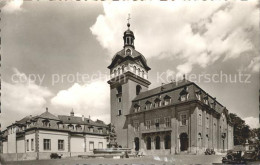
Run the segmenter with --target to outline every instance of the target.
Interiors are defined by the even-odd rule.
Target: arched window
[[[165,150],[166,149],[170,149],[171,147],[171,136],[170,135],[166,135],[164,139]]]
[[[138,68],[138,76],[140,76],[141,72],[140,68]]]
[[[136,66],[134,66],[134,71],[135,75],[137,71],[136,69]]]
[[[131,50],[129,49],[126,50],[126,55],[129,56],[131,55]]]
[[[155,141],[155,149],[158,150],[160,149],[160,137],[158,136],[156,136]]]
[[[122,65],[122,73],[126,72],[125,71],[125,67],[126,66]]]
[[[146,146],[147,150],[151,150],[151,137],[147,137]]]
[[[118,69],[118,75],[122,74],[121,73],[121,69],[119,67]]]
[[[144,77],[144,71],[142,69],[142,73],[141,76]]]
[[[137,85],[136,88],[136,95],[139,95],[142,89],[140,85]]]
[[[117,74],[117,70],[115,68],[114,72],[114,76],[118,75]]]

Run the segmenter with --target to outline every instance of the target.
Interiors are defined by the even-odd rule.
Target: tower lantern
[[[124,33],[123,40],[124,38],[124,48],[129,47],[127,46],[134,48],[132,49],[136,48],[134,46],[134,38],[135,40],[134,34],[130,29],[130,25],[129,20],[131,19],[130,17],[130,13],[129,16],[127,20],[128,20],[127,26],[128,28]]]

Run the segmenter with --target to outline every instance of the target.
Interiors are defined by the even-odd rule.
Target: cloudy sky
[[[175,75],[179,76],[183,74],[190,75],[210,75],[222,73],[233,76],[240,74],[244,75],[243,82],[225,82],[211,83],[200,81],[196,83],[224,105],[230,112],[238,114],[242,118],[252,127],[258,127],[259,101],[259,70],[260,66],[259,45],[259,3],[255,0],[246,1],[206,2],[193,1],[187,2],[177,0],[173,2],[91,2],[75,1],[62,2],[28,1],[15,0],[15,1],[0,2],[1,12],[2,60],[1,74],[2,78],[2,110],[1,121],[3,127],[28,115],[36,115],[45,111],[45,107],[49,107],[49,111],[54,114],[68,114],[73,109],[77,115],[91,116],[92,119],[100,119],[110,123],[110,109],[109,86],[106,78],[98,79],[98,74],[106,75],[110,72],[107,68],[116,52],[123,48],[123,33],[126,29],[128,13],[131,13],[131,29],[135,35],[135,48],[147,58],[148,64],[152,69],[149,74],[149,79],[152,83],[150,89],[160,85],[165,79],[158,79],[158,74]],[[68,79],[69,75],[76,75],[78,74],[90,75],[86,81]],[[23,77],[19,82],[18,77]],[[248,82],[244,81],[248,76]]]

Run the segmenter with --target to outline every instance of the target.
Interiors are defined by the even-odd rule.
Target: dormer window
[[[170,104],[171,102],[171,97],[167,95],[164,97],[164,104],[165,106]]]
[[[81,125],[76,125],[76,129],[77,131],[81,131],[82,129]]]
[[[208,97],[205,97],[204,100],[204,102],[207,106],[208,104]]]
[[[156,108],[161,106],[161,100],[158,98],[156,98],[154,102],[154,107]]]
[[[64,128],[64,126],[62,122],[60,121],[58,122],[57,123],[58,129],[60,129]]]
[[[146,101],[145,106],[146,111],[147,110],[151,109],[151,102],[150,101]]]
[[[180,95],[179,100],[182,101],[187,101],[189,97],[189,95],[187,87],[183,87],[185,88],[180,92]]]
[[[199,100],[201,100],[201,90],[200,90],[196,92],[196,98]]]
[[[101,128],[100,128],[97,130],[99,131],[97,132],[102,134],[103,133],[103,129]]]
[[[92,125],[90,128],[89,126],[89,132],[94,132],[94,129]]]
[[[135,104],[134,107],[134,112],[139,112],[140,110],[140,106],[137,104]]]
[[[131,55],[131,50],[129,49],[126,50],[126,55],[129,56]]]
[[[42,121],[44,127],[50,127],[50,123],[48,119]]]
[[[69,126],[68,124],[68,129],[70,130],[74,130],[74,125],[70,124]]]

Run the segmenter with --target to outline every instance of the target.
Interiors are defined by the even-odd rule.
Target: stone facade
[[[38,116],[31,117],[33,116],[26,117],[22,119],[7,127],[7,128],[3,133],[3,153],[1,157],[6,161],[13,160],[22,160],[45,159],[49,159],[51,153],[56,153],[61,154],[65,157],[69,157],[73,156],[93,154],[93,149],[103,148],[104,150],[107,146],[108,126],[101,121],[100,120],[94,121],[88,118],[74,116],[74,114],[72,111],[70,116],[61,115],[57,117],[51,113],[50,114],[46,108],[46,112]]]
[[[150,83],[148,79],[148,72],[150,69],[145,58],[142,54],[135,50],[134,43],[134,33],[129,29],[130,25],[128,23],[128,29],[124,34],[124,49],[116,53],[112,60],[112,62],[108,67],[110,70],[111,78],[108,82],[110,86],[111,104],[111,122],[115,127],[117,135],[117,140],[122,147],[127,147],[149,154],[170,154],[187,153],[200,154],[204,153],[207,148],[213,149],[218,152],[223,152],[233,148],[233,128],[228,118],[228,110],[214,98],[196,84],[185,79],[158,87],[154,89],[148,90]]]

